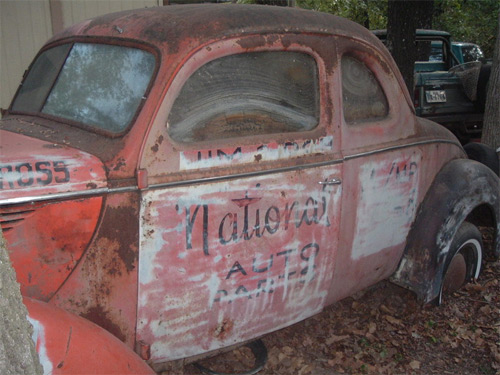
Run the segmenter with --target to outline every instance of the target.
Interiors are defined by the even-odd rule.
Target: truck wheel
[[[443,297],[452,293],[460,289],[466,283],[478,277],[481,269],[483,247],[481,234],[477,227],[468,222],[464,222],[460,227],[453,239],[450,248],[448,257],[444,268],[442,281],[439,295],[436,301],[438,305],[442,303]]]
[[[477,161],[485,165],[491,169],[498,177],[500,168],[498,157],[494,149],[484,144],[471,142],[465,145],[464,148],[469,158],[469,159]]]

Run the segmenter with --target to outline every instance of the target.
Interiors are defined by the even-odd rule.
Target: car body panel
[[[82,196],[88,191],[106,187],[106,173],[100,160],[92,155],[61,144],[46,142],[22,135],[1,130],[0,136],[2,140],[2,156],[0,188],[2,192],[2,202],[11,204],[35,199],[39,196],[67,194],[78,192]],[[28,156],[25,151],[29,150]]]
[[[87,375],[94,374],[156,374],[153,370],[138,356],[122,342],[105,330],[87,320],[69,313],[52,305],[28,298],[22,299],[28,310],[28,319],[34,328],[33,339],[45,374],[83,374]]]
[[[1,227],[7,241],[11,246],[22,250],[11,253],[11,259],[16,269],[23,293],[45,301],[49,300],[67,278],[78,262],[91,239],[98,221],[102,204],[102,197],[95,196],[95,192],[106,188],[106,176],[102,163],[96,157],[64,145],[49,143],[18,134],[0,130],[2,158],[0,167],[1,209]],[[60,198],[55,201],[52,197]]]
[[[497,177],[493,171],[484,165],[472,160],[453,160],[446,164],[438,174],[422,205],[422,209],[417,217],[403,257],[397,270],[391,278],[395,282],[416,292],[419,299],[425,303],[434,300],[440,292],[442,271],[446,263],[453,254],[449,254],[451,240],[458,229],[460,223],[467,219],[476,207],[487,207],[487,212],[495,217],[499,217],[500,206],[499,202],[500,192],[500,185]],[[491,255],[497,258],[500,254],[500,243],[496,240],[493,245]],[[493,229],[497,237],[500,230],[500,225],[498,221]],[[441,199],[443,191],[447,197],[446,201]],[[429,249],[437,249],[437,251],[429,251]],[[438,277],[428,277],[432,274]]]
[[[341,177],[341,164],[332,166],[311,168],[295,171],[176,188],[157,189],[143,195],[142,228],[139,273],[138,339],[152,343],[152,359],[177,359],[245,341],[320,312],[325,303],[337,246],[341,190],[339,186],[322,186],[319,182]]]
[[[466,156],[458,141],[444,127],[416,117],[409,94],[391,56],[376,37],[358,25],[333,16],[303,10],[253,6],[192,5],[122,12],[97,18],[75,25],[50,40],[43,50],[66,43],[101,43],[145,49],[156,57],[155,72],[132,124],[121,134],[107,134],[55,117],[10,111],[0,123],[9,138],[20,140],[17,148],[2,141],[2,163],[36,163],[39,159],[25,155],[27,149],[42,149],[55,160],[71,160],[71,174],[80,178],[60,191],[49,183],[47,190],[7,189],[0,190],[1,213],[23,212],[40,202],[37,221],[24,220],[7,238],[24,293],[97,323],[154,365],[166,361],[199,356],[239,344],[311,316],[324,307],[394,274],[407,247],[426,195],[435,194],[448,203],[447,197],[429,191],[441,168]],[[189,81],[210,64],[232,56],[247,56],[269,52],[305,56],[314,63],[318,109],[313,127],[291,128],[272,117],[281,131],[236,133],[218,138],[177,137],[170,116]],[[377,93],[383,93],[375,109],[354,98],[351,108],[345,105],[343,68],[353,62],[365,70]],[[54,248],[49,272],[33,273],[34,260],[48,248]],[[294,79],[309,82],[301,67],[288,71]],[[360,105],[360,121],[346,120],[348,111]],[[216,100],[225,91],[211,85],[205,90]],[[432,279],[437,271],[434,267],[421,274]],[[43,286],[43,273],[52,282]],[[269,129],[260,124],[253,124],[255,129]],[[68,247],[67,238],[77,240]]]

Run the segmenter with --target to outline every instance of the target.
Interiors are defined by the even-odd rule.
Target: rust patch
[[[108,223],[110,224],[103,229],[103,233],[109,240],[118,245],[112,247],[115,249],[114,253],[116,253],[123,263],[127,271],[130,272],[135,269],[138,256],[137,251],[137,237],[135,232],[127,229],[137,227],[137,220],[138,214],[136,205],[129,206],[109,207],[106,212],[104,223]]]
[[[262,159],[262,155],[260,154],[258,154],[254,156],[255,160],[255,162],[260,162]]]
[[[121,169],[121,168],[126,166],[126,164],[123,158],[119,158],[116,164],[115,165],[112,169],[113,171],[117,171]]]
[[[93,251],[89,253],[89,260],[93,260],[94,266],[97,266],[106,272],[109,276],[121,276],[124,267],[116,255],[119,251],[120,245],[118,241],[107,238],[100,238],[97,244],[98,246],[99,252],[97,253]],[[105,286],[103,283],[99,289],[101,295],[110,294],[105,292]]]
[[[260,35],[253,38],[245,38],[241,39],[236,43],[238,44],[243,48],[248,50],[253,49],[259,47],[265,46],[267,41],[265,37],[262,35]]]
[[[113,320],[109,317],[107,312],[100,306],[95,306],[90,308],[87,312],[81,314],[81,316],[93,322],[102,327],[124,342],[126,338],[122,332],[119,326],[113,322]]]
[[[214,331],[214,336],[218,339],[222,340],[226,338],[231,332],[234,326],[234,322],[228,319],[225,319],[222,323],[217,326]]]
[[[83,268],[84,272],[87,276],[90,285],[94,291],[96,298],[93,303],[97,305],[111,297],[110,296],[116,292],[116,285],[114,285],[113,279],[117,279],[135,270],[137,259],[137,233],[133,230],[137,225],[137,207],[134,202],[123,200],[123,206],[113,207],[108,207],[105,212],[104,217],[102,221],[103,225],[100,229],[100,237],[93,247],[87,252],[86,258]]]

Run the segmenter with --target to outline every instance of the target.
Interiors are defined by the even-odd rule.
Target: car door
[[[142,190],[137,340],[150,347],[152,361],[161,361],[192,356],[251,339],[309,317],[323,309],[332,278],[338,238],[342,169],[338,135],[332,132],[332,111],[329,91],[323,85],[329,75],[319,52],[306,48],[303,39],[300,44],[293,42],[285,48],[276,43],[271,51],[261,47],[248,51],[231,41],[217,43],[192,57],[179,72],[164,100],[164,117],[156,120],[145,147],[139,175],[147,175],[148,186]]]
[[[431,145],[424,135],[416,134],[415,119],[408,94],[401,88],[403,83],[393,71],[396,67],[373,48],[364,44],[345,39],[337,43],[340,59],[339,73],[341,82],[337,87],[342,98],[342,145],[344,160],[343,190],[350,193],[343,196],[341,235],[335,273],[331,296],[332,303],[390,276],[398,265],[422,195],[421,177],[422,159],[436,157],[440,146]],[[427,147],[427,156],[422,150]]]

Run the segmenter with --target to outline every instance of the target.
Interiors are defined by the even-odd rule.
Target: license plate
[[[444,90],[431,90],[429,91],[425,91],[426,97],[426,101],[429,103],[437,103],[446,102],[446,94]]]

